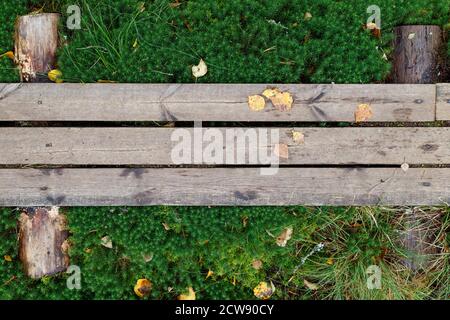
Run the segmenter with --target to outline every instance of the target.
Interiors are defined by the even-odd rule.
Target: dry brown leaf
[[[355,122],[362,122],[367,121],[372,118],[373,114],[372,108],[367,104],[360,104],[355,112]]]
[[[169,225],[168,224],[164,222],[165,223],[162,223],[163,226],[166,231],[169,231],[171,229]]]
[[[177,299],[180,300],[196,300],[196,295],[194,289],[191,287],[188,288],[188,293],[184,294],[180,294]]]
[[[299,144],[304,144],[305,140],[305,137],[303,133],[299,131],[292,131],[292,138],[294,142],[295,143],[301,145]]]
[[[309,289],[313,291],[315,291],[319,289],[319,286],[317,284],[309,282],[308,280],[304,279],[304,285]]]
[[[207,74],[208,70],[208,68],[206,64],[203,59],[201,59],[198,65],[192,67],[192,73],[195,78],[199,78],[204,76]]]
[[[274,153],[277,157],[287,159],[289,158],[289,149],[287,145],[285,144],[275,144],[274,149]]]
[[[144,262],[148,263],[152,261],[154,256],[154,254],[152,253],[148,253],[150,254],[144,254],[142,255],[143,257]]]
[[[149,280],[145,279],[139,279],[136,284],[134,288],[134,290],[135,294],[141,298],[142,298],[149,295],[152,288],[152,284]]]
[[[293,99],[292,95],[288,92],[283,92],[278,89],[278,88],[274,88],[270,89],[266,89],[263,93],[263,97],[264,96],[270,100],[275,108],[280,111],[284,112],[285,111],[289,111],[292,109]]]
[[[258,95],[248,96],[248,103],[250,110],[258,112],[264,110],[265,106],[266,103],[264,98],[262,96]]]
[[[101,245],[107,248],[112,249],[113,247],[112,241],[109,236],[106,236],[101,239]]]
[[[288,227],[277,237],[276,241],[277,245],[281,247],[285,247],[286,246],[288,241],[291,239],[293,231],[293,229],[292,227]]]
[[[313,16],[312,15],[310,12],[306,12],[304,15],[304,19],[307,21],[311,20]]]
[[[261,260],[254,260],[252,263],[252,267],[256,270],[257,270],[261,269],[263,264]]]
[[[270,285],[266,282],[260,282],[254,289],[253,291],[255,296],[260,299],[265,300],[269,299],[274,293],[275,292],[275,288],[272,282],[271,281]]]

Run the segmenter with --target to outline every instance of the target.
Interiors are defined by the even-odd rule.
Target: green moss
[[[202,0],[180,1],[181,5],[173,8],[169,5],[171,1],[161,0],[152,1],[120,0],[113,5],[106,1],[79,0],[83,13],[82,30],[67,33],[68,44],[61,52],[59,62],[67,80],[92,82],[101,79],[115,80],[121,82],[195,82],[190,70],[202,57],[209,66],[209,74],[197,82],[252,83],[258,82],[267,83],[279,82],[290,83],[306,82],[323,83],[362,83],[383,81],[390,71],[390,63],[382,58],[384,54],[390,55],[394,25],[410,23],[443,24],[448,23],[450,0],[425,0],[403,1],[393,0],[373,1],[381,7],[382,39],[377,39],[362,27],[368,18],[367,1],[305,0],[256,1],[252,0]],[[313,16],[309,21],[303,17],[307,11]],[[141,12],[142,3],[145,3],[145,10]],[[139,45],[133,49],[136,40]]]
[[[80,208],[67,210],[71,234],[70,263],[80,267],[82,274],[82,290],[69,291],[66,287],[66,275],[34,281],[24,278],[17,258],[16,211],[0,210],[0,254],[12,256],[13,262],[0,260],[0,299],[138,299],[132,291],[136,280],[145,277],[154,283],[150,299],[173,299],[191,285],[200,299],[253,299],[253,288],[261,281],[272,281],[277,289],[274,298],[283,299],[332,298],[336,299],[443,298],[448,292],[449,262],[436,263],[436,268],[426,274],[425,281],[420,274],[420,286],[416,277],[400,269],[401,250],[395,245],[397,237],[398,215],[397,211],[363,208],[311,208],[295,207],[213,208],[150,207],[146,208]],[[368,290],[366,268],[374,263],[383,270],[383,288],[379,290]],[[294,232],[286,247],[277,246],[275,237],[288,227],[292,227]],[[320,290],[312,292],[302,283],[305,279],[319,285]],[[441,233],[450,232],[448,210],[446,210]],[[108,235],[114,244],[112,249],[101,246],[101,238]],[[252,267],[253,260],[262,260],[262,268],[257,270]],[[317,250],[319,244],[324,244],[323,250]],[[215,273],[207,279],[208,270]],[[146,263],[144,256],[153,258]]]
[[[8,51],[14,51],[14,41],[13,37],[15,17],[25,14],[27,11],[27,0],[16,0],[14,1],[0,1],[0,55]],[[19,82],[19,75],[14,63],[9,59],[5,57],[0,58],[0,82]]]

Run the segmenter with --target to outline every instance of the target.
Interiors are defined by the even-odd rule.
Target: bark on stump
[[[393,62],[394,65],[392,78],[394,83],[417,84],[429,84],[436,83],[444,78],[445,62],[442,53],[444,41],[442,29],[438,26],[428,25],[407,25],[396,27],[395,30],[394,57]],[[407,255],[404,261],[404,265],[412,271],[426,270],[429,266],[432,255],[436,253],[435,248],[430,245],[430,236],[427,218],[420,214],[414,209],[406,211],[403,222],[406,228],[401,232],[401,245],[405,248]]]
[[[58,28],[59,14],[49,13],[51,14],[44,14],[30,15],[19,17],[16,23],[15,44],[15,55],[16,61],[19,66],[21,81],[26,82],[48,82],[47,73],[54,68],[58,42]]]
[[[67,253],[68,245],[67,241],[68,233],[66,223],[66,218],[61,214],[59,214],[59,210],[55,207],[50,210],[43,208],[29,208],[21,214],[19,221],[19,256],[24,266],[24,269],[27,275],[34,279],[38,279],[44,276],[52,275],[66,270],[69,264],[69,259]]]
[[[35,279],[61,272],[67,269],[69,262],[67,251],[67,240],[68,235],[65,217],[59,213],[58,208],[47,209],[43,208],[28,208],[21,215],[19,222],[19,255],[27,275]],[[15,41],[15,56],[19,69],[22,82],[49,82],[47,73],[55,67],[56,55],[58,44],[58,30],[59,14],[44,14],[30,15],[19,17],[16,24]]]
[[[432,25],[408,25],[406,26],[400,26],[395,28],[395,32],[393,81],[394,83],[417,84],[424,84],[437,83],[444,79],[445,63],[443,52],[443,33],[441,27]]]

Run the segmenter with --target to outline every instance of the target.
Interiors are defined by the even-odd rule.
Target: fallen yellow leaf
[[[62,72],[60,70],[54,69],[48,72],[48,79],[53,82],[58,83],[62,83],[63,81],[62,76]]]
[[[149,295],[152,288],[152,284],[149,280],[145,279],[139,279],[136,284],[134,288],[134,290],[135,294],[141,298],[142,298]]]
[[[6,57],[12,60],[16,59],[15,58],[15,56],[13,52],[11,51],[9,51],[5,53],[1,55],[0,54],[0,58]]]
[[[188,288],[188,292],[187,294],[183,294],[179,295],[177,299],[180,300],[196,300],[196,295],[194,289],[191,287]]]
[[[334,263],[334,259],[331,257],[327,259],[326,264],[331,265],[335,264]]]
[[[215,273],[211,270],[209,270],[205,279],[207,279],[213,275]]]
[[[249,108],[253,111],[262,111],[265,107],[265,105],[266,103],[264,98],[258,95],[248,96],[248,102]]]
[[[266,89],[263,93],[263,95],[271,101],[274,107],[280,111],[289,111],[292,109],[293,99],[292,95],[288,92],[283,92],[281,91],[277,88],[273,88],[271,89]]]
[[[260,282],[253,290],[255,296],[260,299],[265,300],[270,299],[270,297],[274,294],[275,290],[275,288],[272,282],[271,281],[270,285],[266,282]]]
[[[304,285],[309,289],[313,291],[315,291],[319,289],[319,286],[317,284],[309,282],[308,280],[304,279]]]
[[[292,136],[294,143],[299,144],[304,144],[305,140],[305,137],[303,133],[299,131],[292,131]]]
[[[5,255],[4,258],[4,260],[8,262],[12,262],[12,257],[8,255]]]
[[[281,247],[285,247],[286,246],[288,241],[291,239],[293,231],[293,229],[292,227],[288,227],[277,237],[276,241],[277,245]]]
[[[208,70],[208,68],[206,64],[203,59],[201,59],[198,65],[192,67],[192,73],[195,78],[199,78],[204,76],[207,74]]]
[[[355,122],[361,122],[368,121],[373,116],[373,112],[369,104],[360,104],[355,112]]]

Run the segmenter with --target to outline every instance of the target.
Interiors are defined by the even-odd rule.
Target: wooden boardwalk
[[[442,205],[450,203],[450,129],[445,121],[450,121],[450,85],[217,85],[69,84],[0,84],[0,206],[192,205]],[[228,130],[236,130],[236,140],[245,142],[251,132],[259,138],[266,137],[253,152],[271,153],[283,145],[276,174],[263,176],[260,169],[269,165],[252,156],[252,150],[246,143],[239,145],[224,143],[222,152],[233,155],[234,163],[219,157],[213,162],[202,159],[196,162],[193,156],[175,164],[172,153],[177,142],[172,138],[180,129],[190,136],[195,136],[193,122],[204,122],[201,134],[213,129],[215,133],[225,137]],[[248,97],[274,86],[292,94],[294,101],[291,111],[281,111],[269,104],[264,111],[256,112],[248,107]],[[335,122],[355,123],[355,112],[360,104],[370,105],[373,114],[359,126],[341,126]],[[280,136],[275,146],[270,139],[270,130],[276,130]],[[335,123],[332,127],[322,127],[322,122]],[[28,122],[27,128],[20,125],[24,121]]]

